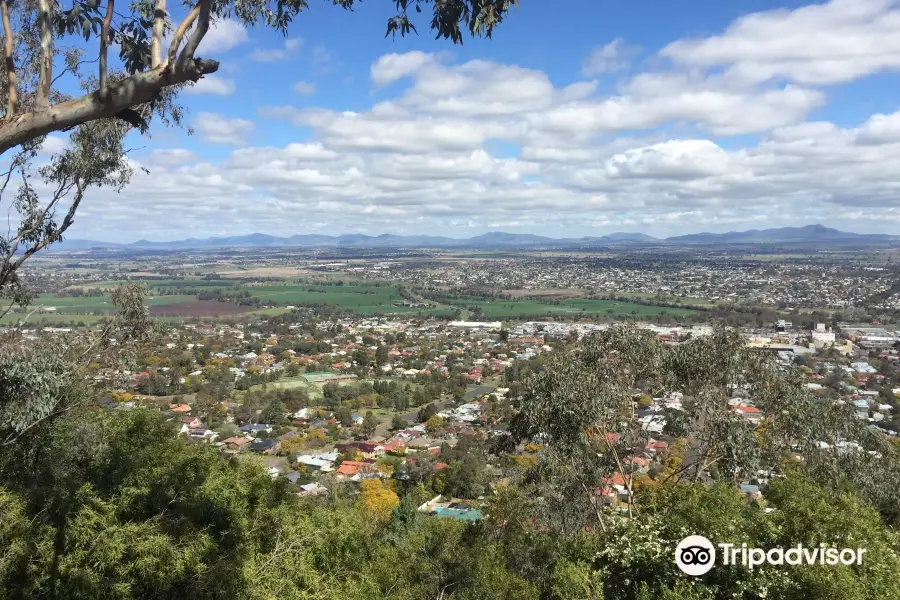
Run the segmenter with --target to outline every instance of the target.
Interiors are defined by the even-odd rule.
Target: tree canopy
[[[86,401],[92,392],[74,377],[49,390],[31,377],[1,382],[14,392],[67,398],[48,416],[16,430],[14,418],[6,425],[12,435],[0,451],[0,597],[167,598],[290,598],[599,599],[616,600],[753,598],[767,597],[791,600],[889,600],[898,597],[897,465],[895,452],[844,419],[839,409],[807,397],[798,380],[764,356],[749,354],[728,330],[673,348],[631,329],[612,329],[562,351],[524,381],[511,409],[517,414],[511,437],[461,436],[454,448],[444,443],[437,458],[427,453],[381,459],[377,469],[386,479],[364,478],[359,485],[326,479],[330,495],[301,499],[284,477],[272,479],[261,460],[245,455],[226,460],[214,446],[180,439],[174,422],[153,409],[107,410]],[[700,578],[688,580],[671,560],[674,546],[688,533],[764,549],[821,543],[869,549],[863,564],[830,567],[780,566],[717,568]],[[647,435],[630,414],[643,394],[681,396],[681,414],[669,414],[674,448],[653,478],[630,470],[634,449]],[[415,508],[437,494],[480,505],[484,518],[476,524],[424,515]],[[625,512],[596,504],[597,494],[615,474],[631,477]],[[748,501],[735,484],[763,464],[771,471],[763,500]],[[767,413],[757,424],[732,419],[731,395],[749,394]],[[855,441],[864,451],[840,453],[813,440]],[[272,413],[281,414],[280,400],[271,399]]]

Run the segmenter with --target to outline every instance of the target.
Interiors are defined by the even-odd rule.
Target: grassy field
[[[395,302],[404,301],[395,287],[374,287],[347,285],[343,286],[328,286],[305,284],[248,286],[242,288],[261,300],[270,300],[282,305],[331,305],[360,314],[391,313],[419,313],[436,314],[447,313],[450,311],[438,309],[429,310],[409,307],[394,306]]]
[[[59,297],[55,294],[41,294],[34,299],[29,307],[23,311],[10,313],[0,320],[0,324],[14,324],[19,322],[24,316],[40,307],[55,308],[52,312],[35,312],[28,320],[28,324],[47,323],[59,323],[74,324],[80,322],[87,324],[93,324],[102,320],[115,311],[108,294],[102,296],[86,297]],[[171,304],[193,300],[194,296],[171,296],[149,297],[146,301],[146,305],[153,306]],[[168,322],[174,319],[163,319]]]
[[[312,383],[308,382],[302,375],[295,377],[284,377],[275,382],[267,384],[267,389],[294,389],[301,388],[306,389],[312,399],[323,399],[323,388],[326,382]],[[339,385],[345,387],[359,387],[364,381],[373,382],[373,378],[366,380],[340,381]],[[262,384],[250,387],[250,391],[262,391]]]
[[[43,307],[54,307],[59,314],[75,315],[99,313],[104,315],[115,311],[114,307],[110,301],[109,295],[89,297],[59,297],[55,294],[42,294],[33,300],[30,308]],[[148,297],[145,303],[150,306],[170,304],[195,300],[195,296],[177,295],[168,296]]]
[[[302,388],[306,389],[311,398],[322,398],[322,387],[308,382],[301,376],[297,377],[284,377],[275,382],[267,384],[267,389],[291,389]],[[261,391],[263,386],[260,384],[250,388],[251,391]]]
[[[275,307],[273,308],[266,308],[252,311],[250,314],[258,315],[268,317],[277,316],[291,311],[287,308],[281,307]]]

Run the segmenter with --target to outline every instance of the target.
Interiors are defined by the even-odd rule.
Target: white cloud
[[[148,158],[150,164],[165,167],[170,167],[179,166],[189,162],[193,162],[199,158],[197,155],[190,151],[182,148],[175,148],[171,149],[160,149],[152,151]]]
[[[614,72],[622,70],[628,67],[630,59],[640,51],[637,47],[626,46],[622,39],[616,39],[603,46],[596,47],[586,59],[582,67],[582,73],[586,76],[590,77],[601,74]]]
[[[434,55],[418,51],[401,54],[392,53],[382,56],[373,63],[370,70],[371,81],[375,87],[382,87],[404,77],[410,76],[435,60]]]
[[[313,128],[327,146],[343,150],[389,151],[403,153],[454,151],[464,151],[478,149],[493,132],[500,133],[499,129],[491,126],[466,121],[440,118],[402,119],[390,114],[344,112],[340,113],[318,109],[297,109],[289,107],[260,108],[260,114],[265,117],[286,119],[296,125]]]
[[[205,141],[216,144],[222,144],[241,145],[245,143],[254,129],[254,125],[251,121],[239,118],[229,119],[217,113],[199,112],[193,121],[193,126]]]
[[[220,77],[216,75],[207,75],[185,88],[185,93],[190,94],[210,94],[222,96],[227,96],[235,92],[236,86],[234,80]]]
[[[282,48],[265,49],[259,48],[253,50],[250,55],[251,60],[262,62],[270,62],[286,60],[296,55],[302,44],[303,40],[299,38],[285,40]]]
[[[791,86],[762,92],[731,92],[726,90],[708,89],[672,88],[667,94],[617,96],[594,102],[573,102],[554,107],[544,112],[528,115],[529,124],[535,129],[559,134],[576,136],[599,132],[651,129],[672,122],[687,122],[706,126],[711,133],[719,135],[734,135],[764,131],[802,120],[808,112],[822,105],[825,97],[819,92]]]
[[[500,117],[518,115],[525,119],[503,124],[510,136],[528,135],[589,136],[598,133],[654,128],[671,122],[683,122],[701,125],[716,135],[732,135],[759,132],[797,122],[824,103],[825,95],[819,91],[794,85],[765,89],[734,88],[721,78],[675,73],[655,73],[641,74],[624,83],[622,94],[589,100],[596,93],[597,81],[576,82],[562,89],[555,88],[544,72],[477,59],[454,67],[442,65],[433,54],[413,53],[382,56],[372,67],[372,80],[377,87],[408,76],[413,80],[410,88],[399,98],[373,107],[372,113],[394,113],[397,119],[410,120],[408,113],[469,119],[495,117],[490,126],[501,127]]]
[[[675,179],[693,179],[727,174],[731,166],[728,154],[714,143],[708,140],[673,140],[647,147],[632,149],[612,157],[606,163],[607,174],[611,177],[617,177]]]
[[[41,146],[40,151],[41,154],[50,155],[58,154],[60,153],[69,147],[68,139],[54,135],[48,135]]]
[[[224,52],[244,43],[248,40],[248,35],[246,30],[240,22],[234,19],[228,18],[224,18],[218,20],[212,24],[200,44],[198,50],[198,55],[202,52],[216,53]]]
[[[859,142],[865,144],[877,144],[900,143],[900,111],[889,115],[878,114],[871,117],[863,124],[857,132]]]
[[[847,82],[872,73],[900,68],[900,11],[895,0],[832,0],[826,4],[814,4],[789,11],[781,9],[744,16],[729,26],[723,34],[703,39],[675,41],[662,49],[662,55],[682,64],[707,68],[725,66],[727,76],[737,81],[753,84],[783,78],[802,84],[823,85]]]
[[[302,95],[310,95],[315,93],[317,88],[315,83],[303,81],[299,81],[292,86],[294,91]]]
[[[426,67],[416,71],[415,83],[403,98],[403,104],[424,112],[472,117],[508,115],[536,111],[550,107],[554,99],[554,88],[547,75],[540,71],[481,60],[474,60],[455,67],[445,67],[434,62]]]

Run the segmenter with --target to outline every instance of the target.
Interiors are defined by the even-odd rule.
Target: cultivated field
[[[106,314],[114,312],[115,308],[112,303],[108,293],[101,296],[83,297],[60,297],[55,294],[41,294],[31,303],[31,307],[55,308],[56,312],[68,314]],[[195,296],[183,295],[173,295],[169,296],[149,296],[145,302],[149,306],[172,304],[193,300]]]
[[[254,311],[254,307],[239,305],[234,303],[211,300],[194,300],[185,302],[151,306],[149,313],[153,316],[188,317],[217,317],[238,315]]]
[[[383,287],[348,285],[342,286],[329,286],[302,284],[293,284],[289,285],[280,285],[248,286],[244,288],[257,298],[264,301],[269,300],[281,305],[331,305],[360,314],[391,313],[417,313],[436,314],[447,313],[446,310],[426,310],[418,308],[394,306],[394,304],[405,300],[399,293],[396,287]]]

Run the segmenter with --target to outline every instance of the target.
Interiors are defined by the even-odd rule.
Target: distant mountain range
[[[617,232],[605,236],[557,239],[530,234],[492,232],[466,239],[432,236],[399,236],[388,234],[376,236],[357,234],[335,236],[311,234],[280,237],[257,233],[244,236],[219,237],[203,239],[193,238],[168,242],[154,242],[145,240],[124,244],[72,239],[51,246],[50,251],[75,251],[93,249],[154,250],[176,250],[253,247],[393,248],[476,249],[569,248],[604,246],[783,244],[808,244],[831,245],[900,243],[900,237],[883,234],[861,234],[845,232],[819,225],[721,233],[701,233],[658,239],[642,233]]]

